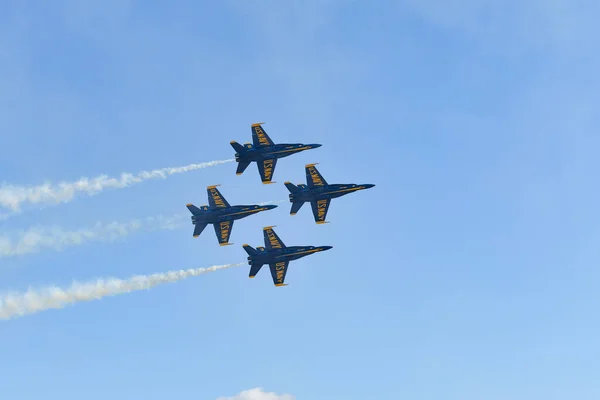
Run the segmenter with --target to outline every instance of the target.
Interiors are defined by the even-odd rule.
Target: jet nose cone
[[[311,145],[307,145],[312,149],[318,148],[322,146],[322,144],[309,144]]]
[[[332,246],[321,246],[322,251],[326,251],[334,247]]]
[[[365,184],[363,185],[362,185],[364,189],[368,189],[376,186],[373,184]]]
[[[278,205],[266,205],[265,207],[269,210],[270,210],[274,209],[278,207]]]

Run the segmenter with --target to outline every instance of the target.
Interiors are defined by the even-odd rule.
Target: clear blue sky
[[[230,140],[250,141],[250,123],[262,121],[274,141],[322,143],[323,147],[284,159],[277,166],[274,185],[261,185],[254,165],[240,178],[231,163],[41,209],[32,209],[0,226],[10,232],[39,224],[75,229],[105,222],[185,212],[185,203],[206,204],[206,185],[218,184],[231,204],[287,199],[284,181],[304,182],[303,164],[316,162],[329,183],[375,183],[377,187],[332,201],[327,225],[315,226],[308,207],[289,217],[289,204],[236,223],[229,247],[220,248],[210,230],[193,240],[191,223],[179,230],[135,234],[115,243],[95,243],[2,260],[0,289],[15,290],[107,276],[118,277],[244,261],[243,243],[262,244],[261,226],[272,225],[287,245],[333,245],[333,250],[291,263],[286,288],[275,288],[266,269],[250,281],[245,265],[165,286],[2,322],[0,332],[0,394],[8,399],[216,399],[256,387],[305,400],[507,400],[600,399],[599,317],[600,195],[598,188],[599,106],[598,3],[581,1],[461,1],[425,0],[362,2],[315,0],[291,1],[15,1],[0,4],[0,182],[34,184],[231,158]]]

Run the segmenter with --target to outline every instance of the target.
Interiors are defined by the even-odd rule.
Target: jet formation
[[[322,144],[284,143],[275,144],[262,127],[263,122],[251,124],[252,142],[242,145],[235,141],[229,142],[235,151],[235,159],[237,164],[236,175],[242,175],[251,162],[256,162],[262,184],[274,184],[272,180],[278,159],[307,150],[318,148]],[[197,207],[189,202],[186,206],[192,214],[191,220],[194,227],[193,238],[199,237],[208,224],[212,223],[219,245],[224,246],[234,244],[229,242],[232,232],[234,221],[265,211],[275,209],[277,205],[230,205],[215,185],[207,186],[208,204]],[[275,225],[263,227],[264,246],[254,248],[246,243],[242,246],[248,255],[247,260],[250,267],[249,277],[253,279],[264,265],[269,265],[273,283],[276,287],[287,286],[285,280],[290,262],[312,254],[329,250],[333,246],[286,246],[273,229]],[[305,165],[306,184],[295,185],[289,181],[283,182],[289,192],[291,206],[290,215],[295,215],[305,203],[310,202],[314,219],[317,224],[329,223],[326,218],[332,199],[362,190],[373,188],[375,184],[328,184],[316,167],[317,163]]]

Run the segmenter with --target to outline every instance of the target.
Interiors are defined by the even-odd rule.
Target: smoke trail
[[[227,159],[195,164],[179,167],[173,167],[141,172],[137,174],[124,173],[118,178],[102,175],[95,178],[82,178],[75,182],[61,182],[56,185],[49,183],[36,186],[10,185],[1,185],[0,190],[0,206],[11,209],[14,213],[20,211],[21,204],[27,202],[34,204],[53,204],[66,203],[72,201],[77,193],[81,192],[90,196],[95,195],[108,188],[122,188],[151,179],[165,178],[170,175],[182,173],[218,165],[234,161],[234,159]]]
[[[18,256],[40,252],[43,248],[57,251],[61,251],[68,247],[82,245],[92,241],[103,242],[113,242],[140,231],[151,232],[161,230],[173,230],[189,224],[189,214],[176,214],[166,217],[161,215],[142,219],[136,219],[126,222],[113,222],[106,224],[97,222],[92,228],[72,230],[66,230],[58,226],[45,227],[41,226],[35,226],[26,231],[20,231],[11,237],[7,235],[0,236],[0,258]],[[261,202],[260,205],[276,204],[285,202],[286,200]]]
[[[99,279],[95,281],[85,283],[73,282],[69,288],[64,289],[54,286],[38,289],[29,289],[23,293],[8,293],[0,296],[0,319],[9,319],[51,309],[61,309],[71,304],[89,301],[131,292],[150,289],[156,286],[177,281],[222,269],[243,265],[244,263],[220,265],[204,268],[173,271],[148,275],[138,275],[124,280],[115,278]]]
[[[268,201],[260,203],[257,205],[261,206],[273,204],[280,204],[288,201],[286,200],[275,200],[271,201]]]
[[[153,231],[167,229],[172,230],[183,226],[187,215],[178,214],[166,217],[161,215],[154,217],[148,217],[144,219],[135,219],[125,223],[115,222],[104,224],[97,222],[91,229],[65,230],[59,226],[44,227],[38,226],[19,233],[15,240],[7,236],[0,236],[0,258],[36,253],[44,249],[51,249],[57,251],[61,251],[68,247],[80,245],[93,241],[106,242],[112,242],[123,238],[141,230],[148,231]]]

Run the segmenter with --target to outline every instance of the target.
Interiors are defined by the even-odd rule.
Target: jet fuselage
[[[285,261],[292,261],[313,254],[317,252],[329,250],[333,246],[290,246],[280,249],[272,249],[267,251],[262,247],[257,248],[257,254],[247,257],[249,265],[257,265],[275,263]]]
[[[370,184],[332,184],[325,186],[317,186],[310,189],[305,185],[299,185],[298,188],[301,189],[297,192],[288,194],[290,202],[309,202],[314,200],[329,199],[337,198],[356,191],[367,189],[374,187],[376,185]]]
[[[249,144],[245,144],[243,152],[235,152],[235,158],[236,162],[246,162],[261,161],[266,159],[283,158],[302,151],[317,148],[321,146],[321,144],[281,143],[270,146],[255,147]]]
[[[211,208],[204,209],[199,213],[194,214],[191,218],[193,224],[202,223],[217,223],[223,221],[232,221],[244,218],[259,212],[276,208],[276,205],[237,205],[226,208],[210,209]]]

